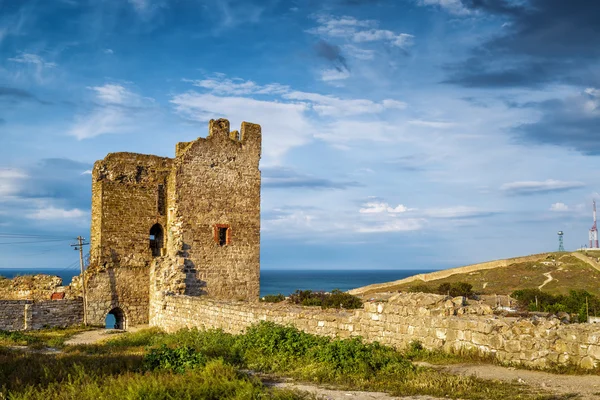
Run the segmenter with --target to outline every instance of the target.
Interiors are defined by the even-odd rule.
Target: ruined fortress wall
[[[93,183],[92,198],[91,265],[116,264],[125,267],[148,267],[152,259],[149,243],[150,228],[156,223],[160,223],[164,230],[166,226],[166,212],[159,209],[159,190],[166,191],[166,182],[172,162],[170,158],[129,153],[111,153],[106,158],[95,163],[92,175]]]
[[[516,263],[520,263],[532,261],[538,261],[546,258],[549,253],[542,253],[528,256],[491,261],[465,266],[427,273],[423,274],[419,274],[395,281],[370,285],[354,289],[348,291],[350,294],[357,295],[378,291],[382,292],[386,291],[389,287],[405,284],[417,281],[427,282],[447,278],[453,275],[473,272],[509,266]]]
[[[27,324],[27,329],[40,329],[46,327],[66,327],[83,323],[83,302],[80,298],[76,300],[51,300],[35,302],[31,305],[30,313],[26,314],[30,320]]]
[[[19,330],[23,330],[25,327],[25,307],[33,302],[32,301],[24,300],[0,300],[0,330],[12,331]]]
[[[111,268],[93,267],[86,275],[87,279],[87,315],[89,324],[104,326],[107,314],[114,308],[120,308],[124,313],[127,326],[139,325],[148,323],[149,281],[149,268],[143,267],[119,267]]]
[[[33,275],[17,276],[11,279],[0,278],[0,299],[5,300],[49,300],[54,292],[66,292],[67,296],[72,295],[71,291],[69,287],[62,286],[62,279],[57,276],[53,276],[42,274]]]
[[[74,300],[52,300],[42,301],[20,300],[4,300],[0,301],[0,330],[6,330],[10,331],[23,330],[40,329],[46,327],[66,327],[83,323],[83,303],[81,299]]]
[[[208,298],[177,295],[152,298],[151,325],[160,327],[168,331],[173,331],[183,328],[219,328],[232,333],[239,333],[252,324],[262,321],[271,321],[279,324],[292,325],[308,333],[343,338],[360,336],[367,340],[401,348],[418,339],[426,348],[453,351],[471,350],[493,355],[501,361],[519,363],[541,367],[553,364],[575,364],[589,369],[600,362],[600,333],[597,327],[590,324],[563,325],[556,319],[541,319],[537,321],[512,318],[499,318],[492,315],[452,315],[464,307],[456,308],[456,304],[442,296],[418,294],[402,294],[386,303],[367,303],[362,310],[350,311],[324,310],[308,307],[297,307],[288,305],[223,301]]]
[[[208,138],[178,146],[178,156],[175,161],[174,188],[172,193],[175,197],[172,222],[169,226],[169,239],[186,259],[188,269],[196,271],[197,279],[202,282],[204,294],[217,298],[257,300],[259,295],[260,219],[260,175],[259,166],[261,138],[259,125],[243,123],[241,133],[230,132],[228,120],[211,121]],[[217,225],[227,227],[227,245],[219,245],[215,229]]]

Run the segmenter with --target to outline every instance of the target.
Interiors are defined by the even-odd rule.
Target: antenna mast
[[[599,248],[598,235],[597,223],[596,216],[596,204],[594,199],[593,201],[593,225],[591,229],[589,231],[589,236],[590,248]]]

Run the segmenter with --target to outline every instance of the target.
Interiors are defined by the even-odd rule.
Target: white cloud
[[[217,76],[217,77],[199,80],[190,80],[184,79],[183,81],[192,83],[195,86],[211,90],[213,94],[224,95],[236,95],[259,94],[280,94],[290,91],[288,86],[276,83],[264,85],[259,85],[252,81],[248,81],[238,78],[231,79]]]
[[[326,82],[337,81],[346,79],[350,77],[350,75],[349,71],[345,69],[340,71],[340,70],[333,68],[331,69],[327,69],[322,71],[321,74],[321,80]]]
[[[423,227],[423,220],[411,218],[412,219],[400,219],[373,224],[368,225],[359,227],[356,231],[360,233],[368,233],[391,232],[401,232],[421,230]]]
[[[129,90],[121,85],[115,84],[106,84],[102,86],[88,87],[88,88],[96,93],[96,99],[105,104],[114,104],[131,107],[149,106],[154,103],[154,99],[141,96]]]
[[[81,175],[90,175],[92,174],[92,170],[87,170],[83,172],[82,171]]]
[[[106,54],[110,54],[108,55],[114,54],[114,51],[112,49],[108,48],[106,49],[105,49],[102,51]]]
[[[431,128],[442,129],[451,128],[455,126],[456,125],[455,123],[447,122],[436,121],[416,120],[410,120],[407,124],[418,126],[422,126]]]
[[[359,208],[359,212],[364,214],[368,214],[375,213],[373,214],[384,213],[390,213],[394,214],[399,213],[404,213],[408,211],[412,210],[404,205],[400,204],[395,207],[391,207],[388,203],[380,202],[369,202],[364,204],[363,208]]]
[[[281,97],[291,100],[301,100],[311,102],[311,107],[314,111],[323,116],[333,116],[337,117],[355,115],[380,113],[387,110],[396,109],[405,109],[407,105],[403,102],[395,100],[387,99],[380,102],[375,102],[371,100],[363,99],[345,99],[314,93],[294,91],[285,94]]]
[[[63,209],[50,206],[50,207],[40,209],[32,213],[26,215],[28,219],[42,220],[70,219],[77,219],[85,217],[89,214],[88,213],[79,209],[75,208],[70,210]]]
[[[457,218],[469,218],[473,217],[489,215],[490,213],[489,211],[478,209],[480,208],[465,206],[454,206],[452,207],[447,207],[431,208],[424,211],[424,215],[433,218],[444,218],[448,219]]]
[[[53,62],[48,62],[44,60],[41,56],[35,54],[27,53],[23,53],[19,55],[19,56],[7,59],[10,61],[25,64],[32,64],[38,67],[43,68],[53,68],[57,66],[57,64]]]
[[[23,171],[16,169],[4,168],[0,168],[0,197],[6,197],[16,195],[20,191],[21,187],[21,181],[28,178],[28,175]]]
[[[307,31],[308,32],[317,35],[338,38],[342,38],[355,43],[362,43],[380,41],[387,42],[393,46],[405,49],[413,45],[414,36],[406,33],[397,33],[390,30],[378,29],[378,22],[373,20],[359,20],[353,17],[346,16],[340,17],[336,17],[324,15],[320,15],[315,18],[320,25]],[[353,54],[361,54],[361,50]],[[366,53],[362,52],[363,58]]]
[[[517,195],[526,195],[540,193],[564,191],[584,187],[584,183],[576,181],[562,181],[549,179],[544,181],[519,181],[503,184],[500,189],[508,194]]]
[[[139,114],[154,106],[154,99],[141,96],[118,84],[106,84],[102,86],[88,87],[94,94],[95,99],[99,104],[89,113],[76,116],[75,122],[68,133],[80,140],[95,137],[103,134],[122,133],[139,129]]]
[[[260,122],[263,129],[264,152],[271,162],[280,160],[281,156],[290,149],[307,143],[315,137],[334,142],[354,140],[352,138],[379,140],[379,121],[352,120],[352,116],[374,119],[375,115],[391,110],[401,110],[407,107],[406,103],[392,99],[385,99],[379,102],[365,99],[345,99],[316,93],[293,91],[288,86],[275,83],[264,85],[240,79],[229,79],[222,75],[217,75],[208,79],[187,81],[204,89],[209,93],[187,92],[174,95],[170,100],[177,112],[189,119],[205,122],[213,118],[221,117],[228,118],[234,127],[240,121]],[[267,94],[276,98],[270,100],[259,100],[251,96]],[[343,128],[348,130],[340,135],[339,130]],[[316,113],[320,121],[314,121]],[[364,131],[360,131],[360,127],[365,127]],[[364,136],[366,130],[370,135]]]
[[[555,203],[553,203],[550,207],[550,211],[559,212],[563,212],[568,211],[570,210],[569,206],[563,203],[559,202]]]
[[[382,232],[405,232],[423,229],[425,220],[418,218],[399,218],[397,214],[369,214],[357,219],[355,214],[348,214],[340,210],[325,210],[313,208],[304,209],[300,208],[288,207],[284,209],[273,209],[274,216],[264,218],[262,228],[266,232],[277,232],[278,236],[314,237],[315,234],[324,235],[335,235],[338,239],[344,236],[351,236],[357,233],[364,234]]]
[[[463,6],[461,0],[418,0],[418,4],[423,6],[432,5],[436,5],[441,7],[445,9],[451,13],[459,15],[469,14],[471,12]]]
[[[375,55],[375,51],[371,49],[364,49],[351,44],[343,45],[345,52],[350,56],[362,60],[369,60],[373,59]]]

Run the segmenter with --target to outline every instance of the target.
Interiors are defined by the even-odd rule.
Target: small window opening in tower
[[[220,227],[218,233],[219,246],[225,246],[223,245],[227,244],[227,228],[225,227]]]
[[[163,230],[161,225],[157,223],[157,224],[153,225],[150,231],[149,238],[150,244],[150,248],[152,252],[152,256],[155,257],[161,256],[161,251],[163,247]]]
[[[229,225],[225,224],[215,224],[214,227],[214,237],[215,243],[221,246],[229,245],[231,242],[231,230]]]

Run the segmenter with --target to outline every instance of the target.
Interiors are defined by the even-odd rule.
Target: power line
[[[47,239],[45,240],[28,241],[10,242],[6,242],[0,243],[0,245],[23,244],[30,244],[43,243],[60,242],[69,241],[73,239]]]
[[[50,238],[61,239],[70,240],[73,238],[71,237],[63,236],[51,235],[29,234],[12,233],[0,232],[0,237],[19,238]]]

